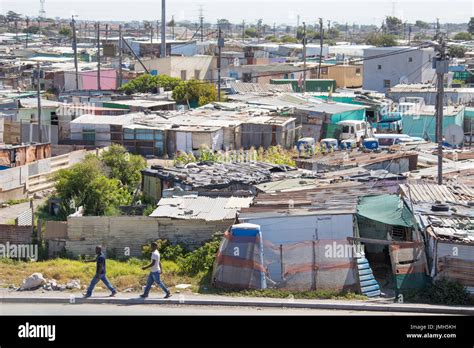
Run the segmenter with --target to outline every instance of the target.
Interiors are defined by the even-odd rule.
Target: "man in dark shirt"
[[[83,298],[87,298],[91,296],[94,288],[101,279],[103,282],[111,292],[111,297],[116,295],[117,293],[116,289],[112,286],[106,276],[106,261],[105,256],[102,251],[102,246],[96,246],[96,252],[97,256],[95,260],[85,261],[88,262],[96,262],[96,273],[91,282],[87,291]]]

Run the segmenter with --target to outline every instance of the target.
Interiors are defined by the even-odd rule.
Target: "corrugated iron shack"
[[[449,279],[457,281],[464,285],[470,291],[474,293],[474,190],[462,184],[447,185],[421,184],[406,184],[400,186],[402,196],[412,209],[423,232],[426,244],[430,276],[436,279]]]

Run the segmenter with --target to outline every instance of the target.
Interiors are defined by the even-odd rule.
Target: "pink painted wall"
[[[101,89],[106,90],[113,90],[117,89],[117,75],[116,70],[112,69],[108,69],[104,70],[101,69]],[[82,90],[98,90],[97,77],[97,71],[87,71],[85,72],[80,72],[80,82],[82,86]]]

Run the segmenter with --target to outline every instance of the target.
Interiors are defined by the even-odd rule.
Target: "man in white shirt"
[[[158,246],[156,242],[151,242],[151,248],[152,252],[151,255],[151,263],[141,269],[145,270],[151,267],[151,272],[150,272],[144,292],[140,297],[144,298],[148,297],[149,292],[154,282],[159,286],[166,294],[164,298],[169,298],[171,295],[170,291],[166,288],[165,284],[161,282],[160,275],[162,269],[160,259],[160,255],[158,251]]]

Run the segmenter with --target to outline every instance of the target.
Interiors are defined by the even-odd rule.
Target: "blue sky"
[[[383,18],[394,13],[405,20],[412,21],[419,19],[434,22],[438,16],[441,22],[468,22],[470,16],[474,16],[474,0],[468,0],[362,0],[211,0],[167,0],[167,13],[169,18],[173,14],[177,20],[184,20],[197,21],[199,10],[199,4],[203,6],[205,20],[214,22],[219,18],[225,18],[235,22],[241,22],[244,18],[247,23],[254,23],[261,17],[265,23],[290,24],[296,24],[298,13],[301,17],[301,21],[313,23],[320,17],[341,23],[355,23],[380,24]],[[103,20],[148,20],[159,19],[161,15],[161,0],[46,0],[45,9],[49,17],[69,17],[73,14],[78,15],[80,19]],[[0,0],[0,12],[4,13],[11,10],[30,16],[38,15],[40,0]]]

